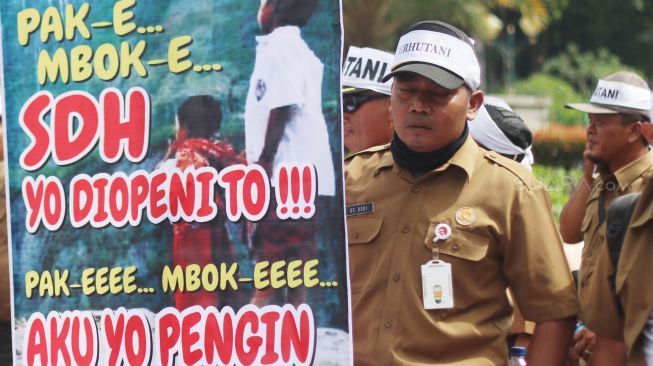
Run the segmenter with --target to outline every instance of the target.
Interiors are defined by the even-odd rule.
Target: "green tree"
[[[650,78],[653,74],[653,31],[653,0],[625,0],[621,1],[607,0],[575,0],[570,2],[560,19],[556,20],[540,35],[538,44],[534,49],[533,58],[542,62],[552,55],[558,54],[565,51],[570,43],[575,43],[581,52],[592,51],[604,48],[613,54],[618,56],[622,63],[638,69],[644,72],[643,76]]]
[[[572,43],[568,46],[566,50],[557,56],[546,61],[542,66],[542,72],[558,77],[567,81],[580,92],[583,97],[588,98],[594,90],[598,79],[621,70],[629,70],[637,73],[643,75],[641,72],[622,63],[619,57],[613,54],[607,48],[599,48],[598,50],[582,52],[577,45]]]
[[[526,34],[535,35],[542,31],[553,19],[559,17],[568,0],[477,0],[473,1],[443,0],[426,1],[420,0],[344,0],[343,5],[345,36],[345,43],[349,45],[367,46],[385,49],[393,49],[401,30],[410,24],[419,20],[436,19],[448,22],[462,28],[468,33],[485,41],[489,41],[496,37],[503,27],[503,22],[495,13],[503,9],[512,10],[521,15],[520,25]]]
[[[526,79],[518,81],[514,86],[514,90],[517,95],[531,95],[551,97],[552,103],[549,109],[549,120],[555,122],[568,125],[581,124],[584,120],[584,114],[568,109],[564,107],[566,103],[580,102],[584,100],[569,83],[562,79],[549,75],[541,73],[537,73]]]

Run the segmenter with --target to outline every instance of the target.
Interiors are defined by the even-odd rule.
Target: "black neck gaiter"
[[[438,168],[451,159],[451,158],[462,146],[468,137],[469,131],[466,124],[465,128],[461,136],[451,144],[440,149],[430,152],[418,152],[411,149],[395,134],[391,143],[391,151],[395,162],[401,167],[408,170],[412,173],[426,172]]]

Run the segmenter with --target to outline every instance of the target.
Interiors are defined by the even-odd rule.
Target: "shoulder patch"
[[[484,157],[489,160],[504,168],[510,172],[515,176],[521,180],[524,185],[530,189],[536,182],[534,176],[524,167],[520,164],[515,161],[502,156],[494,151],[489,151],[485,150],[484,153]]]
[[[345,159],[345,161],[351,160],[352,158],[356,156],[360,156],[368,154],[372,154],[378,152],[388,150],[390,149],[390,144],[384,144],[386,145],[382,145],[374,146],[368,149],[360,151],[360,152],[349,154]]]

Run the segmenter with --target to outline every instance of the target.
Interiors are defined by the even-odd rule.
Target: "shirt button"
[[[359,238],[360,235],[358,231],[354,232],[353,236],[355,237],[353,238]]]
[[[392,326],[392,321],[389,320],[384,323],[385,328],[391,328]]]
[[[458,243],[454,243],[452,246],[452,248],[454,251],[458,251],[460,249],[460,245]]]
[[[407,226],[403,226],[405,227],[402,227],[402,231],[403,233],[407,233],[409,232],[409,228]]]
[[[420,187],[418,186],[413,186],[412,188],[412,192],[416,193],[420,191]]]
[[[400,273],[395,273],[393,276],[393,280],[395,281],[399,281],[401,277]]]

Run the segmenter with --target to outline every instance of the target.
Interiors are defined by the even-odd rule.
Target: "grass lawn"
[[[578,168],[566,169],[561,167],[535,164],[533,168],[533,173],[537,179],[543,183],[547,187],[551,201],[552,207],[553,215],[557,224],[559,224],[559,219],[560,213],[564,205],[567,201],[571,193],[575,188],[582,175],[582,168]]]

